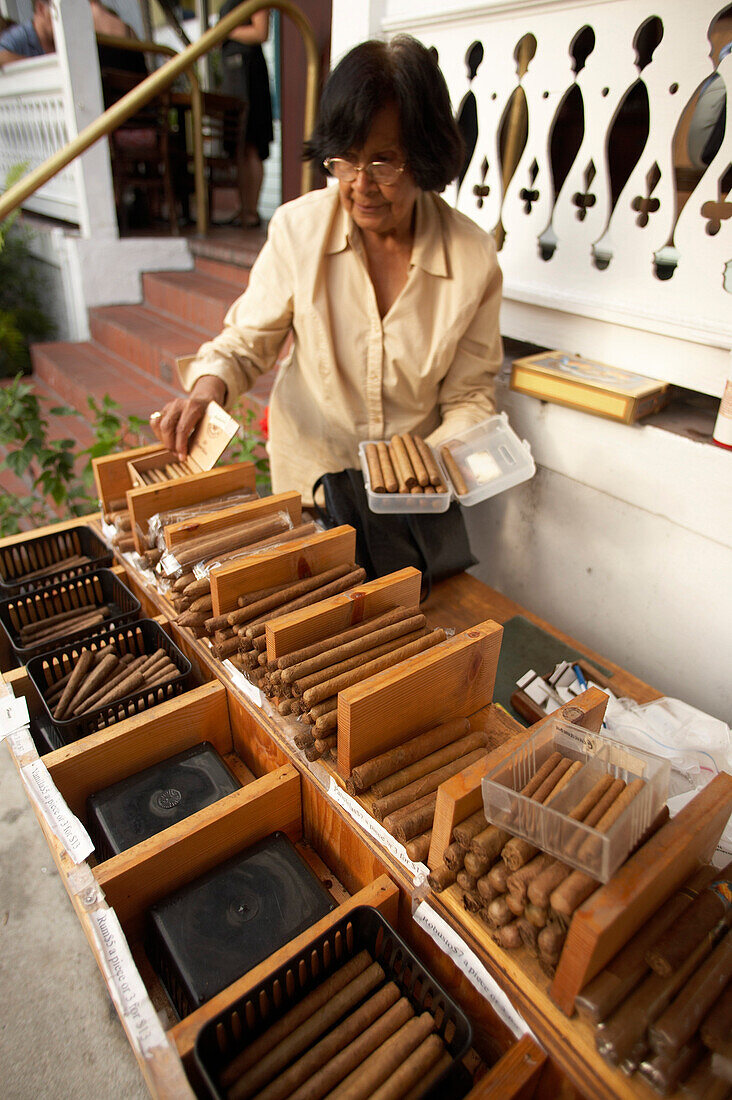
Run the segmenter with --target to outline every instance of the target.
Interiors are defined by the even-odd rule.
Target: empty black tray
[[[152,907],[147,914],[146,950],[169,995],[181,1019],[334,909],[335,902],[283,832],[274,833]]]
[[[87,829],[94,844],[97,860],[103,861],[135,845],[242,787],[211,743],[206,741],[143,770],[89,796],[87,800]]]
[[[195,1039],[194,1057],[203,1087],[200,1094],[215,1100],[223,1100],[227,1089],[219,1089],[218,1083],[222,1070],[253,1041],[272,1026],[352,957],[365,950],[383,967],[386,981],[394,981],[403,996],[409,998],[416,1015],[428,1010],[435,1018],[435,1030],[442,1038],[453,1061],[426,1094],[433,1100],[455,1100],[466,1095],[473,1083],[461,1062],[472,1044],[472,1029],[467,1017],[377,909],[363,906],[352,910],[270,973],[267,977],[203,1025]]]

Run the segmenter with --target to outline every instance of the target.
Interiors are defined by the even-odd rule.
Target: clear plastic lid
[[[447,471],[455,497],[461,505],[470,506],[504,491],[532,477],[537,470],[527,441],[521,441],[510,426],[504,411],[443,442],[437,449],[438,455]]]

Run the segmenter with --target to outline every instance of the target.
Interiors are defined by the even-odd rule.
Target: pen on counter
[[[584,691],[588,689],[588,685],[585,677],[578,663],[573,664],[573,669],[578,682]]]

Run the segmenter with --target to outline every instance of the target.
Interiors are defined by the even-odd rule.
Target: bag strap
[[[316,501],[316,493],[318,489],[322,487],[325,475],[320,475],[312,487],[313,507],[319,521],[327,528],[332,527],[332,519],[328,514]],[[327,498],[326,500],[326,508],[327,506]]]
[[[412,515],[407,514],[405,517],[410,532],[417,548],[422,558],[423,564],[422,572],[423,578],[421,593],[421,599],[424,601],[428,599],[431,593],[432,583],[432,576],[429,563],[429,555],[419,526],[415,523]]]

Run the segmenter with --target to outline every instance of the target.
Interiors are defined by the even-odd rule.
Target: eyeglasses
[[[377,184],[390,185],[395,184],[406,167],[406,163],[400,167],[396,167],[388,162],[380,161],[372,161],[364,165],[356,165],[345,159],[336,157],[329,157],[323,163],[325,169],[341,182],[350,183],[355,181],[361,171],[365,171],[368,177]]]

